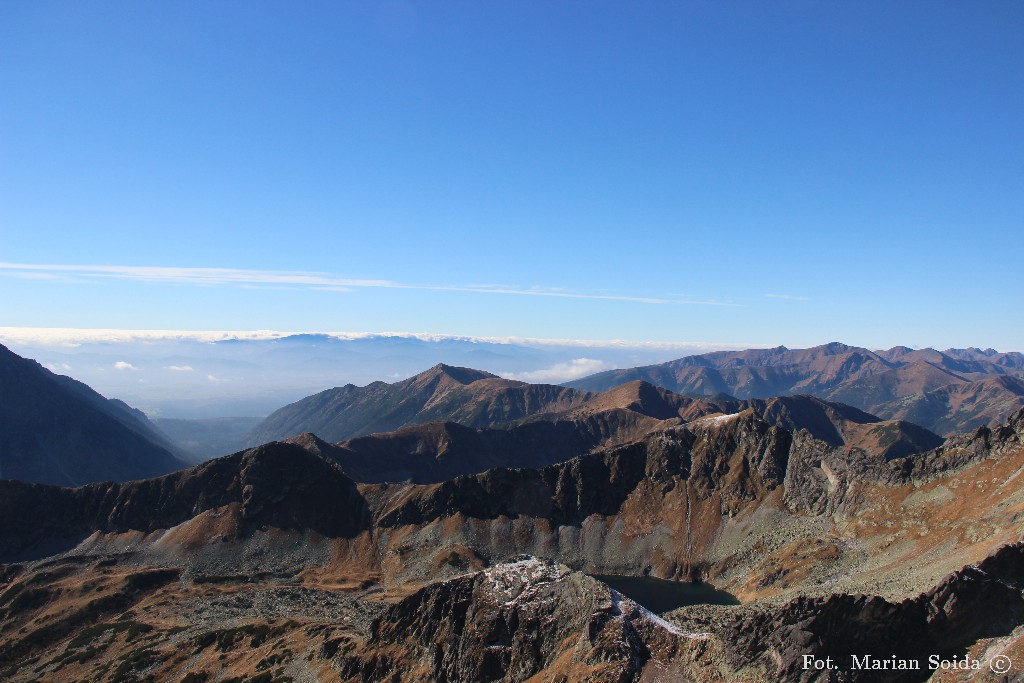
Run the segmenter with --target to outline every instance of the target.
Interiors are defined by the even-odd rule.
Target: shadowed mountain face
[[[0,478],[74,486],[99,481],[141,479],[180,469],[187,464],[175,457],[168,442],[148,423],[145,416],[119,401],[105,399],[85,385],[66,377],[55,375],[33,361],[20,357],[0,345]]]
[[[534,385],[503,379],[482,371],[447,366],[442,364],[406,380],[392,384],[375,382],[365,387],[346,386],[325,391],[284,407],[270,415],[249,434],[251,444],[295,436],[304,432],[312,432],[329,441],[340,441],[368,434],[393,431],[409,425],[444,419],[477,428],[515,420],[535,414],[566,409],[585,401],[586,393],[551,385]]]
[[[368,526],[365,504],[352,481],[336,465],[293,444],[272,443],[211,461],[198,466],[156,478],[122,483],[99,483],[72,489],[0,480],[0,554],[12,558],[42,540],[82,539],[95,531],[114,534],[132,531],[148,532],[174,527],[206,512],[231,506],[237,508],[239,524],[231,532],[239,536],[261,526],[298,530],[311,530],[327,536],[352,536]]]
[[[780,348],[734,352],[719,352],[687,357],[663,364],[603,372],[566,384],[574,388],[593,392],[604,391],[628,381],[643,380],[678,393],[704,395],[723,393],[746,399],[807,393],[830,401],[848,404],[887,419],[906,419],[899,401],[922,394],[931,407],[916,411],[917,423],[941,435],[969,431],[981,425],[998,423],[1024,404],[1019,388],[1024,371],[1024,354],[983,351],[976,349],[937,351],[932,349],[916,350],[900,347],[878,352],[836,343],[800,350]],[[940,409],[945,395],[960,391],[970,394],[987,394],[984,402],[971,411],[958,412],[953,398],[945,411]],[[974,385],[995,378],[1007,379],[1006,383]],[[943,390],[934,400],[928,398],[932,391]]]
[[[477,429],[449,422],[434,422],[410,427],[391,433],[370,435],[331,445],[308,433],[289,440],[335,461],[354,479],[361,482],[410,481],[417,483],[434,483],[498,467],[519,468],[535,468],[566,461],[580,455],[621,443],[647,433],[661,423],[627,411],[615,411],[578,419],[535,420],[504,429],[498,428]]]

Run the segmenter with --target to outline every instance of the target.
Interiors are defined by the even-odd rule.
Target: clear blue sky
[[[811,344],[832,340],[865,345],[980,345],[1024,350],[1024,283],[1020,263],[1024,217],[1024,6],[1019,2],[350,2],[11,2],[0,3],[0,262],[0,325],[125,328],[404,331],[543,337]],[[574,296],[517,295],[519,290]]]

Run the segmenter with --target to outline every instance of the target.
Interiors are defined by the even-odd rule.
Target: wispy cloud
[[[503,373],[504,377],[532,383],[559,383],[574,380],[609,368],[604,361],[586,358],[578,358],[568,362],[556,364],[539,370],[516,373]]]
[[[329,288],[335,291],[346,291],[353,288],[376,288],[438,291],[616,301],[652,304],[674,304],[735,307],[733,303],[711,300],[575,292],[556,288],[531,287],[523,288],[501,286],[417,284],[375,279],[355,279],[322,272],[252,270],[247,269],[92,265],[28,264],[0,262],[0,272],[21,276],[54,274],[73,275],[93,279],[115,279],[154,283],[173,283],[197,286],[222,286],[285,285],[320,289]]]
[[[192,372],[193,368],[188,365],[170,365],[165,367],[168,370],[178,372]]]
[[[130,363],[125,361],[118,361],[114,363],[113,367],[118,370],[129,370],[134,371],[139,369]]]
[[[764,296],[766,298],[787,300],[794,301],[807,301],[811,300],[808,297],[783,294],[766,293]]]

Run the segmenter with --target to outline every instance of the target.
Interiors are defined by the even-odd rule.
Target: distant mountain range
[[[154,429],[143,414],[116,400],[108,400],[85,385],[70,378],[54,374],[33,361],[23,358],[0,345],[0,478],[72,486],[107,480],[123,481],[155,476],[186,467],[189,463],[176,456],[176,449],[167,438]]]
[[[430,483],[500,467],[540,467],[637,440],[649,434],[686,424],[696,431],[705,419],[754,411],[770,423],[795,431],[803,430],[832,447],[856,448],[890,459],[939,447],[944,439],[908,421],[884,421],[861,410],[808,396],[740,400],[725,396],[701,398],[676,394],[642,381],[630,382],[599,394],[550,385],[538,385],[501,379],[476,370],[441,365],[395,384],[375,383],[363,388],[349,386],[323,392],[276,411],[248,437],[253,444],[288,438],[338,463],[359,482],[407,481]]]
[[[547,340],[474,338],[421,334],[291,334],[267,332],[239,333],[26,330],[0,327],[0,341],[23,357],[33,358],[54,372],[71,375],[105,395],[119,397],[154,418],[202,419],[267,415],[283,405],[328,388],[348,384],[364,385],[378,380],[393,381],[411,376],[439,363],[478,368],[502,376],[536,382],[560,383],[602,369],[660,362],[691,353],[736,346],[696,344],[558,342]]]
[[[908,419],[939,434],[964,433],[985,424],[996,424],[1024,404],[1024,354],[975,349],[921,350],[899,347],[877,352],[836,342],[807,349],[791,350],[784,347],[733,352],[726,351],[690,356],[660,364],[602,372],[565,384],[572,388],[588,391],[603,391],[629,381],[642,380],[681,394],[706,395],[725,394],[744,399],[800,394],[810,394],[829,401],[848,404],[887,419]]]
[[[595,387],[636,373],[657,378],[698,375],[741,380],[745,387],[724,386],[738,393],[756,394],[748,380],[756,375],[765,388],[808,389],[865,403],[918,389],[929,389],[875,405],[876,413],[807,394],[738,399],[724,392],[703,396],[679,394],[644,380],[629,381],[598,393],[579,388],[519,382],[472,369],[441,364],[401,382],[332,388],[283,407],[265,419],[162,420],[156,425],[120,401],[106,399],[79,382],[53,373],[4,349],[7,378],[8,443],[0,459],[0,477],[74,485],[103,480],[124,480],[172,471],[195,459],[197,450],[208,457],[271,441],[297,439],[336,462],[359,481],[435,482],[500,466],[539,467],[636,440],[654,432],[707,418],[753,411],[772,424],[807,433],[833,447],[857,449],[890,459],[934,449],[943,439],[921,424],[933,424],[945,435],[1000,420],[1024,404],[1024,381],[1017,374],[1021,355],[968,350],[945,353],[913,351],[900,347],[879,353],[833,344],[801,351],[774,349],[690,357],[662,365],[600,374],[578,383]],[[48,413],[44,406],[60,404],[46,392],[56,392],[69,407]],[[84,418],[85,411],[98,411],[104,418]],[[956,383],[929,388],[955,375]]]

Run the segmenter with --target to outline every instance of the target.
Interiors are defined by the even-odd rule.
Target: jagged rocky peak
[[[305,432],[296,436],[284,440],[283,443],[294,444],[299,446],[308,451],[318,455],[323,455],[332,449],[333,445],[322,439],[312,432]]]
[[[686,651],[695,645],[704,647],[708,634],[685,634],[596,579],[549,560],[525,555],[484,570],[427,586],[388,609],[372,625],[369,637],[339,658],[342,680],[468,680],[520,681],[542,673],[545,680],[638,681],[654,673],[680,677],[687,664]]]

